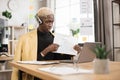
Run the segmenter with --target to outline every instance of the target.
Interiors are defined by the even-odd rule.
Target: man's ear
[[[42,24],[42,20],[36,15],[35,17],[39,24]]]

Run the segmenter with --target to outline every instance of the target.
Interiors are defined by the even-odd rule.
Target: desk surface
[[[92,73],[82,74],[66,75],[65,76],[57,75],[42,71],[38,70],[38,68],[43,68],[52,66],[50,65],[37,65],[25,64],[21,64],[14,62],[10,62],[11,66],[15,67],[25,72],[37,77],[47,80],[59,80],[57,79],[62,80],[120,80],[120,62],[110,62],[110,73],[108,74],[96,74]],[[80,63],[79,66],[81,68],[88,69],[92,69],[93,67],[92,62],[88,62],[90,63]],[[67,65],[71,66],[69,65],[73,66],[73,64],[63,63],[59,64],[55,64],[56,66],[63,65]]]

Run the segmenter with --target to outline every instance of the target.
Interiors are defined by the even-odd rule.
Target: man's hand
[[[46,48],[50,51],[48,52],[56,51],[57,51],[57,50],[59,46],[60,45],[54,43],[50,45]]]
[[[41,52],[43,56],[44,55],[45,56],[48,52],[57,51],[57,50],[59,46],[60,45],[54,43],[50,45]]]
[[[79,54],[81,50],[81,47],[78,45],[76,45],[73,47]]]

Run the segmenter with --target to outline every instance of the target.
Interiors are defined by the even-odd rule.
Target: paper
[[[53,67],[41,68],[37,68],[40,70],[51,73],[59,75],[64,75],[77,74],[84,74],[93,73],[93,70],[82,69],[82,68],[77,69],[72,67],[62,66],[60,67]]]
[[[58,49],[55,53],[60,53],[73,55],[77,55],[77,50],[76,52],[73,48],[77,43],[77,39],[74,38],[74,37],[66,35],[59,34],[55,34],[54,43],[55,43],[59,44],[59,48]]]
[[[60,62],[58,61],[17,61],[18,63],[27,64],[56,64]]]

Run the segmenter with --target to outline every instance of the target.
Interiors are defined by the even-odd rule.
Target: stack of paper
[[[18,63],[27,64],[56,64],[60,62],[58,61],[17,61]]]
[[[72,36],[64,35],[56,33],[55,35],[54,42],[54,43],[59,44],[59,47],[57,51],[55,52],[60,53],[73,55],[77,55],[77,53],[73,48],[77,43],[78,45],[77,40],[77,39]]]

